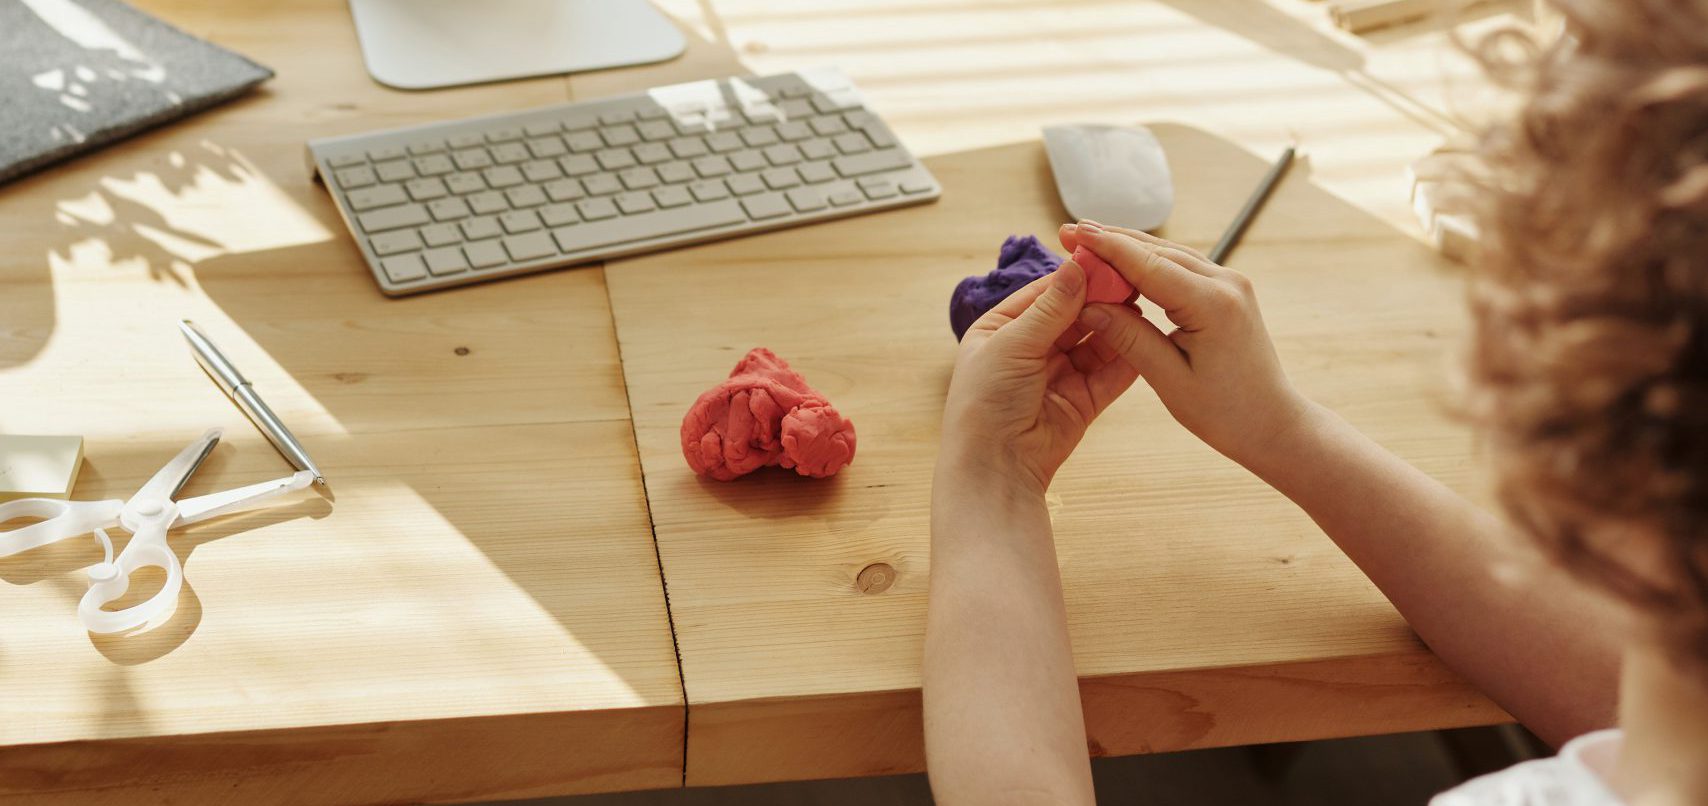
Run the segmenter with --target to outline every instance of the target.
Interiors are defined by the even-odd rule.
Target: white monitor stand
[[[380,83],[400,89],[418,90],[663,61],[681,54],[687,45],[682,32],[646,0],[348,0],[368,71]]]

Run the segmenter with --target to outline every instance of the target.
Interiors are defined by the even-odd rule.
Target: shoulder
[[[1620,801],[1607,786],[1595,767],[1585,762],[1584,751],[1592,747],[1616,746],[1621,738],[1618,731],[1603,731],[1581,737],[1568,744],[1558,756],[1526,762],[1470,781],[1432,799],[1429,806],[1619,806]]]

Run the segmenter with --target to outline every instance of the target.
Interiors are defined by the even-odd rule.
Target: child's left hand
[[[940,462],[955,462],[974,475],[985,476],[992,471],[1041,495],[1084,434],[1091,421],[1134,382],[1138,372],[1095,334],[1085,340],[1086,332],[1076,321],[1085,303],[1086,281],[1084,270],[1069,259],[1054,272],[1012,294],[972,325],[962,340],[946,403]]]

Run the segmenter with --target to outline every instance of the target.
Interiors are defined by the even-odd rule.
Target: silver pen
[[[254,390],[252,386],[226,357],[188,320],[181,320],[180,329],[192,348],[196,360],[207,373],[260,430],[281,454],[297,469],[311,471],[320,485],[326,484],[323,474],[308,455],[303,446]]]

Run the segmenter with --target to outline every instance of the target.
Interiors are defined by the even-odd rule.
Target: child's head
[[[1576,575],[1634,605],[1678,659],[1697,674],[1708,671],[1708,6],[1697,0],[1553,0],[1566,25],[1560,42],[1531,48],[1514,36],[1484,40],[1479,53],[1496,77],[1521,90],[1526,99],[1515,120],[1490,134],[1483,149],[1490,174],[1481,189],[1482,256],[1471,301],[1476,329],[1470,368],[1481,392],[1478,409],[1492,439],[1502,499],[1517,523]]]

